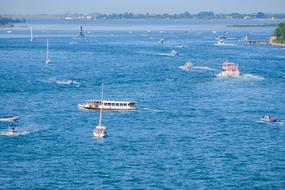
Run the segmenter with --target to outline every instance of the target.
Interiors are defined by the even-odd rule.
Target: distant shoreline
[[[227,27],[238,27],[236,28],[245,27],[275,27],[279,24],[235,24],[231,25],[227,25]]]

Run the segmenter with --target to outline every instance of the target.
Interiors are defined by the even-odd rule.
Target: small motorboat
[[[222,36],[221,35],[218,39],[218,43],[217,41],[216,45],[224,45],[225,43],[226,37]]]
[[[20,117],[18,116],[8,116],[0,118],[0,121],[3,122],[14,122]]]
[[[163,38],[162,37],[159,41],[159,43],[165,43],[167,41]]]
[[[193,65],[191,61],[187,61],[184,65],[178,67],[181,69],[187,71],[191,70],[193,67]]]
[[[76,85],[76,86],[80,85],[80,83],[74,80],[65,80],[61,81],[57,81],[56,83],[58,84],[71,85]]]
[[[219,42],[218,40],[217,45],[224,45],[224,39],[219,39]]]
[[[179,54],[177,51],[173,50],[172,50],[169,55],[170,56],[178,56]]]
[[[269,123],[273,123],[277,122],[277,118],[275,116],[269,115],[266,115],[262,116],[258,122],[259,123],[266,123],[264,124]]]
[[[240,75],[239,68],[238,70],[238,65],[234,64],[236,63],[228,62],[224,62],[222,65],[222,72],[217,75],[217,77],[239,77]]]

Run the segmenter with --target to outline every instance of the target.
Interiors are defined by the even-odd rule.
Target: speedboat
[[[178,67],[181,69],[187,71],[192,69],[193,65],[191,61],[187,61],[184,65]]]
[[[159,43],[165,43],[167,41],[163,38],[162,37],[159,41]]]
[[[18,116],[10,116],[12,117],[8,116],[6,117],[4,117],[0,118],[0,121],[3,122],[14,122],[20,117]]]
[[[226,43],[224,43],[226,39],[226,37],[224,36],[220,36],[218,39],[218,43],[217,41],[216,45],[223,45]]]
[[[65,80],[61,81],[58,81],[55,83],[59,84],[72,85],[80,85],[80,83],[74,80]]]
[[[275,116],[269,115],[265,115],[263,116],[262,116],[258,122],[259,123],[273,123],[277,122],[277,118]]]
[[[239,77],[240,75],[239,68],[238,70],[238,65],[235,64],[231,62],[224,62],[222,66],[222,72],[217,75],[217,77]]]
[[[172,50],[169,55],[170,56],[178,56],[179,54],[177,51],[173,50]]]
[[[224,39],[220,39],[217,43],[217,45],[224,45]]]

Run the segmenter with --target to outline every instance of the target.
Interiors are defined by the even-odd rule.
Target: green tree
[[[280,23],[274,32],[273,35],[274,36],[276,37],[276,42],[279,43],[285,43],[285,21],[284,23]]]

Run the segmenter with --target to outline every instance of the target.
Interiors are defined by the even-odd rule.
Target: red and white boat
[[[224,62],[222,66],[222,72],[217,75],[217,77],[239,77],[240,75],[239,68],[238,70],[238,65],[234,64],[236,63],[228,62]]]

